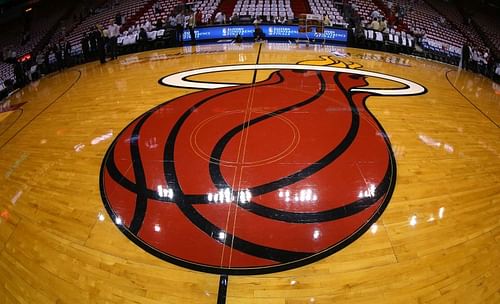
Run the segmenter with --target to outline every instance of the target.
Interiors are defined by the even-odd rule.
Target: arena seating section
[[[58,0],[56,10],[53,2],[38,10],[33,19],[31,35],[31,39],[21,46],[22,24],[8,24],[2,26],[10,29],[0,36],[0,47],[13,45],[18,55],[33,51],[36,48],[43,49],[42,41],[46,46],[50,42],[57,42],[64,37],[72,43],[73,49],[73,54],[81,54],[80,41],[84,33],[97,24],[106,25],[119,13],[126,18],[124,29],[132,24],[141,24],[149,20],[154,24],[159,18],[164,19],[173,13],[175,7],[182,1],[176,0],[96,0],[92,2],[102,4],[95,13],[82,20],[78,18],[67,18],[72,11],[78,12],[81,8],[72,1],[66,1]],[[407,7],[406,14],[403,20],[403,28],[420,28],[426,30],[426,37],[424,47],[433,50],[445,50],[458,55],[463,44],[466,40],[472,41],[474,47],[486,47],[481,37],[488,37],[489,46],[493,45],[496,53],[500,47],[499,21],[497,16],[478,14],[474,17],[475,24],[481,34],[470,24],[464,24],[463,17],[456,7],[446,1],[438,0],[393,0],[393,6],[402,5]],[[203,0],[194,2],[194,9],[203,12],[203,23],[211,23],[217,11],[232,12],[240,15],[259,16],[267,16],[268,20],[282,16],[290,20],[297,16],[300,12],[296,11],[299,3],[293,0]],[[317,14],[327,14],[333,23],[340,26],[347,26],[339,8],[340,0],[335,1],[325,0],[309,0],[300,3],[301,10]],[[361,17],[368,17],[376,9],[387,17],[389,11],[386,5],[387,0],[351,0],[350,2]],[[0,80],[12,78],[13,74],[11,65],[0,62]],[[157,2],[161,8],[161,13],[155,13],[153,6]],[[62,25],[56,26],[64,16],[68,19]]]
[[[344,19],[341,13],[336,7],[333,1],[323,0],[309,0],[309,5],[313,14],[328,15],[329,18],[334,25],[347,26],[347,24]]]
[[[480,29],[485,35],[487,40],[489,41],[492,48],[492,52],[494,52],[498,58],[500,55],[500,33],[498,29],[500,29],[500,22],[497,16],[493,16],[489,14],[485,13],[480,13],[474,16],[474,20]]]
[[[475,47],[484,47],[484,44],[477,32],[470,26],[463,23],[463,17],[456,7],[450,3],[440,0],[438,1],[433,1],[428,3],[423,3],[423,5],[427,6],[427,10],[431,13],[439,14],[440,12],[452,25],[451,29],[444,29],[443,31],[435,30],[433,36],[434,39],[442,41],[450,37],[453,38],[452,43],[462,46],[466,39],[470,40]],[[431,23],[429,26],[434,29]],[[435,22],[439,24],[439,20]]]
[[[294,14],[291,7],[290,0],[263,0],[265,1],[257,0],[238,0],[234,8],[233,13],[240,15],[248,15],[253,17],[258,16],[267,16],[268,20],[273,20],[274,17],[279,17],[283,16],[287,19],[294,19]]]
[[[355,9],[359,15],[360,16],[365,18],[365,19],[369,17],[374,10],[379,10],[379,12],[384,16],[384,12],[380,10],[376,4],[373,1],[369,0],[354,0],[349,3],[353,4]]]
[[[148,19],[154,24],[159,19],[164,19],[169,16],[172,12],[174,8],[178,3],[178,1],[176,0],[158,0],[160,1],[155,1],[159,4],[161,12],[157,15],[154,10],[152,4],[144,13],[144,14],[139,17],[135,22],[137,25],[145,23]]]
[[[12,22],[2,26],[2,33],[0,36],[0,48],[9,47],[15,51],[18,56],[31,52],[37,47],[40,42],[46,35],[67,12],[72,7],[69,1],[58,1],[49,5],[43,5],[38,9],[34,11],[30,32],[30,38],[23,46],[22,42],[23,24],[19,22]],[[0,62],[0,81],[14,77],[12,65]],[[59,6],[57,10],[53,10],[53,5]]]
[[[70,41],[73,46],[73,54],[81,52],[80,40],[82,39],[84,33],[97,24],[105,26],[109,25],[111,19],[114,19],[118,13],[125,17],[126,22],[132,17],[136,15],[144,6],[148,4],[152,0],[121,0],[119,4],[107,7],[103,7],[97,14],[89,16],[88,18],[76,26],[69,34],[67,39]]]

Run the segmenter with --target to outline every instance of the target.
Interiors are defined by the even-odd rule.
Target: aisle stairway
[[[295,16],[298,17],[300,14],[311,13],[311,11],[307,1],[291,0],[290,3],[292,10]]]
[[[228,18],[231,16],[234,10],[237,0],[222,0],[217,10],[223,12],[226,16]]]

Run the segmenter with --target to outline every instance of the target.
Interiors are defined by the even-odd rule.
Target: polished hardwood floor
[[[124,56],[103,65],[93,62],[47,76],[14,94],[8,101],[11,107],[26,101],[21,107],[0,114],[0,303],[277,303],[500,303],[500,89],[491,80],[456,67],[413,57],[341,47],[303,46],[270,43],[266,44],[223,44],[158,50]],[[186,93],[211,94],[198,89],[161,85],[160,78],[180,72],[208,67],[259,63],[326,66],[391,75],[425,87],[427,92],[412,96],[377,95],[368,97],[366,106],[376,119],[362,118],[378,132],[376,121],[383,127],[383,138],[390,139],[398,174],[392,178],[393,191],[373,205],[388,203],[359,230],[366,231],[346,247],[336,242],[334,253],[318,260],[257,274],[231,273],[233,265],[276,265],[271,261],[233,252],[233,243],[219,256],[208,250],[212,247],[200,248],[186,269],[179,260],[166,260],[135,244],[151,236],[145,234],[127,234],[129,222],[117,219],[122,207],[115,204],[119,186],[103,186],[101,166],[112,143],[133,143],[136,138],[122,131],[134,120],[158,105],[175,98],[187,102]],[[272,81],[273,70],[240,69],[190,76],[191,83],[241,83],[249,93],[248,102],[257,104],[266,91],[256,89],[259,82]],[[273,91],[275,102],[281,102],[281,96],[306,96],[308,91],[319,89],[306,74],[288,90]],[[174,227],[177,223],[172,218],[164,232],[172,231],[173,246],[185,246],[181,254],[194,254],[188,245],[200,241]],[[283,244],[324,252],[322,247],[293,242],[297,229],[282,232],[267,231]],[[362,73],[371,88],[406,88],[402,84]],[[197,268],[211,254],[222,261],[205,272]],[[311,132],[298,130],[297,150],[287,157],[296,157]],[[232,184],[249,182],[255,175],[245,176],[236,165]],[[249,238],[265,235],[257,225],[246,229]],[[163,112],[166,124],[177,103],[167,103]],[[270,138],[279,145],[279,137],[268,129],[256,133]],[[319,199],[331,195],[327,186],[317,186]],[[360,170],[365,179],[376,178],[376,169]],[[328,139],[330,133],[319,124],[313,131]],[[192,179],[186,187],[197,188],[197,172],[193,168]],[[338,87],[327,87],[326,91],[337,101]],[[191,146],[185,145],[177,155],[191,154]],[[220,274],[228,270],[226,293]],[[333,119],[335,110],[318,110]],[[227,222],[232,219],[236,230],[236,215],[228,212]],[[117,167],[128,157],[117,155]],[[227,113],[215,106],[211,113]],[[277,132],[288,132],[275,122]],[[242,109],[247,121],[253,114]],[[239,211],[238,219],[243,221],[244,211]],[[131,159],[129,168],[138,163]],[[131,178],[138,174],[122,173]]]

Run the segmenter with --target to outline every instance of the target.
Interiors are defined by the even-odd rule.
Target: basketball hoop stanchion
[[[301,14],[299,17],[299,27],[298,29],[299,33],[305,33],[306,37],[306,40],[297,39],[296,42],[298,44],[302,42],[306,42],[306,46],[309,46],[310,40],[309,33],[313,33],[314,28],[314,34],[319,33],[323,33],[323,46],[326,42],[326,38],[324,35],[324,24],[321,15],[307,14]],[[313,42],[316,40],[313,38]]]

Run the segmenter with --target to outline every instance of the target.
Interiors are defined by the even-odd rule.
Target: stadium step
[[[297,16],[301,14],[311,13],[311,10],[307,1],[291,0],[290,2],[292,10],[295,16]]]
[[[237,2],[237,0],[225,0],[220,2],[218,9],[217,7],[217,11],[219,11],[223,12],[226,16],[228,18],[231,16],[234,10],[234,8]]]

